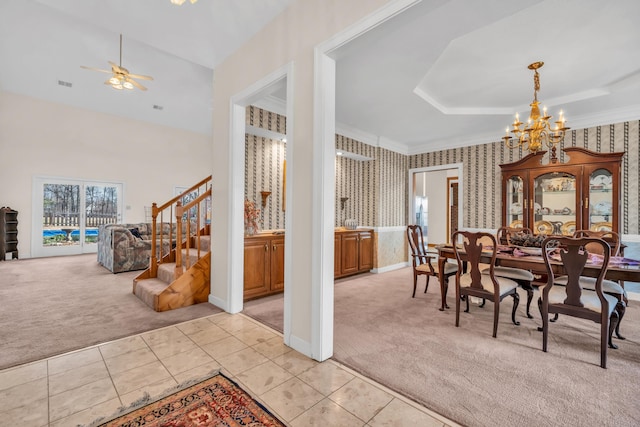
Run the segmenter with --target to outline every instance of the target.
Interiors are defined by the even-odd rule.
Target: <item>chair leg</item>
[[[618,322],[615,328],[615,333],[617,338],[621,340],[625,340],[626,338],[620,335],[619,329],[623,318],[626,311],[626,304],[622,300],[617,303],[616,307],[616,311],[617,311],[619,315]]]
[[[459,326],[460,308],[460,290],[458,285],[456,285],[456,319],[455,324],[457,328]]]
[[[493,337],[496,338],[497,336],[497,331],[499,316],[499,310],[500,306],[499,302],[499,298],[495,298],[494,301],[494,314],[493,333]]]
[[[601,324],[601,357],[600,366],[606,369],[607,359],[607,352],[609,336],[610,331],[613,332],[612,325],[612,323],[609,318],[605,318]],[[618,314],[614,310],[611,317]]]
[[[547,352],[547,347],[548,329],[549,325],[548,310],[548,306],[544,308],[544,304],[542,302],[542,298],[539,298],[539,304],[542,320],[543,343],[543,352]]]
[[[446,296],[448,292],[449,278],[449,276],[445,276],[444,282],[444,286],[445,304],[445,308],[448,309],[450,308],[446,302]]]
[[[426,283],[424,293],[427,293],[428,287],[429,285],[430,275],[426,275]]]
[[[519,304],[519,296],[517,292],[513,292],[515,293],[512,295],[514,300],[513,304],[512,315],[512,322],[516,325],[520,325],[520,321],[516,321],[516,311]]]
[[[615,308],[611,315],[609,321],[608,342],[608,346],[613,349],[618,349],[617,345],[613,343],[612,339],[614,330],[616,329],[619,324],[620,318],[619,319],[619,314]]]
[[[468,295],[465,295],[465,301],[466,307],[465,312],[470,312],[470,302],[469,304],[470,299],[470,295],[466,294]]]
[[[415,298],[416,289],[417,285],[417,274],[414,273],[414,282],[412,298]]]
[[[527,293],[526,316],[531,319],[534,317],[530,314],[530,306],[533,298],[534,292],[533,288],[529,282],[524,282],[526,283],[521,283],[521,286]]]
[[[542,299],[543,298],[539,297],[537,302],[541,319],[543,318]],[[541,332],[544,330],[543,326],[540,326],[536,329]]]

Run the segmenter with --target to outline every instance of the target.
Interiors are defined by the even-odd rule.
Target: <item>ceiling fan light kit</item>
[[[137,88],[143,91],[148,89],[133,79],[152,80],[154,79],[150,76],[131,74],[126,68],[122,67],[122,34],[120,34],[120,65],[114,63],[110,61],[108,62],[111,66],[111,71],[83,66],[80,67],[90,70],[113,74],[108,80],[104,82],[106,85],[110,85],[113,89],[120,90],[126,89],[131,90]]]

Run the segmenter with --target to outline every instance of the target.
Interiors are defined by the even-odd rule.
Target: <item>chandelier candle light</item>
[[[566,120],[562,111],[561,111],[553,129],[549,121],[553,117],[546,114],[548,109],[544,106],[542,116],[540,113],[539,102],[537,98],[537,94],[540,89],[539,75],[537,70],[543,66],[544,62],[540,61],[531,64],[527,67],[531,70],[534,70],[534,99],[530,105],[531,109],[529,117],[525,128],[524,123],[520,122],[517,112],[512,126],[511,133],[513,133],[515,138],[512,138],[509,134],[509,128],[506,129],[506,135],[502,137],[507,147],[513,149],[521,146],[532,153],[536,153],[544,148],[545,146],[551,148],[550,163],[556,163],[557,161],[555,145],[563,140],[566,132],[570,128],[565,125]]]

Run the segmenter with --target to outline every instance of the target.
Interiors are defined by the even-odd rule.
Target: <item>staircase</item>
[[[210,211],[211,195],[211,177],[208,177],[159,207],[156,203],[152,203],[152,254],[149,267],[133,280],[133,293],[155,311],[161,312],[208,301],[210,290],[211,243],[209,226],[207,220]],[[166,224],[170,224],[169,229],[176,229],[175,236],[170,235],[171,241],[183,242],[166,253],[162,253],[162,248],[168,246],[162,244],[162,232],[158,233],[158,229],[167,228]],[[164,222],[166,216],[169,222]]]

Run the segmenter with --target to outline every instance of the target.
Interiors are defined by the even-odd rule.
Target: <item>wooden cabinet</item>
[[[0,261],[5,261],[8,254],[11,260],[12,258],[18,259],[18,212],[8,207],[2,207],[0,210]]]
[[[517,162],[500,165],[502,172],[502,225],[514,227],[528,227],[536,234],[558,234],[571,235],[576,229],[611,230],[620,233],[620,206],[621,200],[620,189],[622,152],[612,153],[597,153],[578,147],[571,147],[563,149],[569,160],[563,163],[542,164],[541,160],[545,152],[530,154]]]
[[[337,230],[335,233],[334,274],[336,278],[347,276],[368,271],[373,268],[373,230]]]
[[[256,298],[284,291],[284,235],[277,235],[265,234],[248,237],[245,237],[244,256],[244,300]]]

